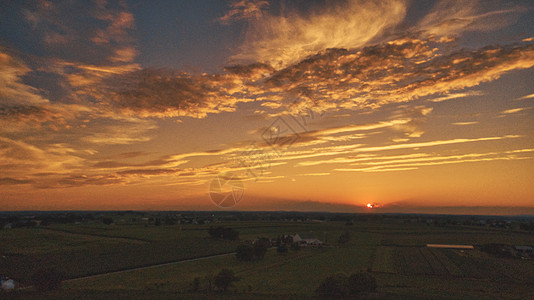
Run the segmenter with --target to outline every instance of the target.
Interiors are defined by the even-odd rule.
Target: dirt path
[[[228,252],[230,253],[225,253],[213,255],[194,258],[180,260],[171,262],[155,264],[147,266],[131,268],[122,270],[92,275],[75,278],[65,280],[62,282],[73,282],[78,280],[82,280],[101,277],[113,274],[117,274],[153,268],[178,264],[182,263],[195,261],[214,258],[219,257],[233,255],[236,253],[234,252]]]

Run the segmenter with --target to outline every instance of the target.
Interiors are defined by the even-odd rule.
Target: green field
[[[4,257],[0,266],[0,274],[7,274],[23,283],[28,282],[29,276],[37,267],[54,267],[71,278],[218,254],[233,252],[238,244],[261,236],[272,238],[282,234],[311,233],[321,240],[327,239],[330,245],[319,248],[305,248],[279,255],[275,249],[270,249],[262,261],[239,262],[233,254],[173,263],[167,265],[64,281],[61,290],[40,294],[30,289],[7,293],[1,296],[12,298],[61,299],[120,299],[124,298],[185,299],[201,299],[214,296],[232,299],[313,298],[315,289],[326,276],[341,272],[349,274],[359,271],[369,271],[377,279],[378,291],[368,297],[374,299],[486,299],[497,298],[526,299],[534,297],[534,261],[528,260],[497,258],[477,250],[430,249],[424,246],[428,243],[442,243],[480,245],[485,243],[534,244],[534,234],[485,228],[447,227],[435,227],[424,224],[408,224],[376,220],[347,226],[342,222],[270,222],[266,221],[226,222],[219,224],[240,231],[240,241],[229,241],[210,238],[207,232],[209,225],[173,225],[151,226],[136,224],[111,225],[93,224],[52,225],[45,228],[25,228],[0,231],[0,251]],[[206,291],[191,292],[190,285],[197,276],[205,284],[224,267],[233,270],[240,279],[229,292],[210,294]],[[340,246],[336,240],[345,230],[350,232],[350,242]]]

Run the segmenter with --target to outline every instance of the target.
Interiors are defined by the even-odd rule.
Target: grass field
[[[358,222],[348,227],[342,222],[280,222],[253,221],[249,222],[227,222],[221,225],[239,230],[241,241],[215,240],[207,236],[208,225],[174,225],[164,226],[80,224],[54,225],[48,229],[32,228],[0,231],[0,251],[5,257],[2,262],[0,272],[25,279],[36,266],[52,266],[66,273],[70,278],[160,263],[233,251],[238,243],[261,236],[272,238],[283,234],[312,233],[319,239],[327,239],[331,246],[319,248],[307,248],[282,255],[271,249],[262,261],[239,262],[233,254],[132,271],[110,274],[64,282],[61,290],[39,295],[30,290],[10,293],[9,298],[64,299],[152,298],[157,299],[202,299],[208,296],[204,291],[195,293],[190,292],[190,284],[197,276],[204,283],[223,268],[230,268],[240,279],[230,293],[215,296],[230,299],[306,298],[314,296],[314,290],[326,276],[341,272],[348,274],[369,269],[378,282],[378,291],[368,297],[379,299],[486,299],[497,298],[526,299],[534,297],[531,290],[534,283],[534,261],[496,258],[478,250],[429,249],[423,246],[429,243],[441,243],[478,245],[490,242],[529,245],[534,244],[534,235],[517,232],[479,228],[449,227],[435,227],[424,224],[406,224],[382,222]],[[349,231],[351,238],[347,245],[337,245],[337,239],[344,231]]]

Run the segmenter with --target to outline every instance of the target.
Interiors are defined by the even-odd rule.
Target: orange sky
[[[218,3],[159,2],[152,7],[123,2],[73,4],[51,1],[12,4],[5,13],[13,16],[0,31],[0,210],[140,209],[181,209],[306,210],[361,211],[367,203],[379,204],[373,211],[477,213],[524,213],[534,208],[534,117],[534,20],[530,1],[411,1],[393,0],[380,2],[360,0],[299,3],[245,0]]]

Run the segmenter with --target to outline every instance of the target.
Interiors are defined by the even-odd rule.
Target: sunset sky
[[[531,0],[517,1],[408,0],[278,1],[249,0],[227,1],[3,1],[0,5],[0,210],[106,210],[110,209],[177,210],[300,210],[520,214],[534,212],[534,6]],[[221,209],[212,203],[213,180],[230,177],[244,187],[235,206]],[[373,209],[366,208],[367,203],[377,204]]]

